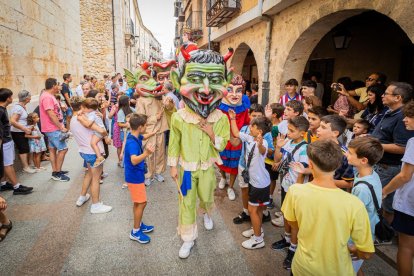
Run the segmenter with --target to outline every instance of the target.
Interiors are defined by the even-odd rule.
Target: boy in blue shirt
[[[144,184],[145,180],[146,167],[145,160],[149,155],[153,153],[155,149],[154,145],[148,145],[143,151],[142,144],[142,140],[146,138],[141,134],[145,133],[146,129],[147,116],[140,114],[132,114],[129,121],[131,131],[128,135],[125,147],[124,157],[125,167],[125,180],[128,184],[128,188],[130,192],[133,203],[134,226],[130,234],[130,239],[137,241],[140,243],[145,244],[150,242],[150,237],[145,234],[154,231],[154,226],[145,225],[142,221],[143,212],[146,206],[147,200],[145,186]]]

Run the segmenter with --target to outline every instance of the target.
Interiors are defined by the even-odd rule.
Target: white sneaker
[[[113,207],[105,205],[101,202],[94,204],[91,205],[90,213],[91,212],[93,214],[100,214],[109,212],[113,209],[111,208]]]
[[[284,227],[284,219],[283,215],[279,217],[275,217],[277,218],[271,220],[271,223],[275,226],[280,227]]]
[[[275,214],[276,217],[280,217],[284,215],[283,214],[281,211],[276,211]]]
[[[226,185],[226,179],[225,178],[221,178],[221,179],[218,185],[219,189],[224,189],[224,188]]]
[[[105,172],[103,173],[102,173],[101,177],[104,178],[108,177],[110,175],[106,172]]]
[[[263,238],[260,238],[260,240],[256,240],[255,236],[251,236],[250,239],[247,240],[242,243],[242,246],[247,249],[256,249],[263,248],[265,245]]]
[[[254,234],[254,232],[253,228],[251,228],[247,230],[242,232],[242,235],[247,238],[251,238]],[[263,228],[261,228],[261,236],[263,239],[264,235]]]
[[[229,187],[227,190],[227,193],[229,200],[234,201],[236,197],[234,190],[234,189]]]
[[[80,196],[77,201],[76,204],[79,208],[80,207],[90,199],[90,194],[86,194],[84,197]]]
[[[214,226],[212,218],[206,213],[204,215],[204,226],[206,230],[212,230],[213,228],[213,224]]]
[[[159,182],[164,182],[165,180],[163,176],[159,174],[155,174],[154,176],[155,177],[153,178]]]
[[[146,178],[144,183],[146,187],[147,185],[147,187],[150,186],[152,184],[152,180],[148,178]]]
[[[179,251],[179,257],[183,259],[187,258],[190,254],[190,252],[192,248],[194,245],[194,241],[189,241],[191,242],[184,242],[181,247]]]
[[[24,172],[32,174],[38,172],[36,170],[29,167],[25,167],[27,168],[23,168],[23,170]]]

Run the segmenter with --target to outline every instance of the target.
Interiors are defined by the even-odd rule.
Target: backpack
[[[303,141],[298,144],[295,147],[292,152],[293,153],[287,152],[287,156],[282,161],[279,165],[277,169],[278,172],[280,177],[282,181],[284,177],[288,172],[289,170],[289,164],[293,161],[294,161],[293,157],[297,150],[303,145],[308,144],[304,141]]]
[[[393,229],[385,219],[383,218],[382,213],[382,208],[379,207],[378,198],[377,200],[373,186],[369,183],[365,181],[359,181],[353,185],[355,187],[360,184],[365,184],[369,189],[379,218],[379,222],[375,225],[375,236],[381,241],[390,241],[394,237],[395,233]]]

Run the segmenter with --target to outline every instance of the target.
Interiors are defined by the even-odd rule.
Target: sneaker
[[[153,231],[154,230],[154,226],[146,225],[142,222],[141,221],[141,225],[140,228],[143,233],[149,233]]]
[[[286,270],[291,270],[291,267],[295,252],[289,249],[286,257],[283,262],[283,268],[288,269]]]
[[[270,198],[269,203],[267,206],[267,209],[271,209],[275,208],[275,206],[272,198]]]
[[[375,238],[374,245],[375,246],[387,245],[391,245],[392,244],[392,240],[380,240],[377,238]]]
[[[85,196],[80,196],[77,201],[76,204],[76,206],[80,207],[90,199],[90,194],[87,193]]]
[[[277,227],[284,227],[284,219],[283,215],[279,217],[275,217],[277,218],[271,220],[272,225],[276,226]]]
[[[271,221],[271,216],[269,211],[267,215],[264,215],[263,213],[262,222],[267,222]]]
[[[251,216],[247,215],[243,210],[238,216],[233,219],[233,223],[236,224],[242,224],[243,222],[250,221],[250,217]]]
[[[70,181],[70,178],[64,174],[63,174],[59,172],[53,172],[52,175],[52,179],[56,181],[66,182]]]
[[[47,169],[43,167],[36,168],[35,166],[34,170],[37,172],[45,171]]]
[[[281,211],[276,211],[275,214],[276,217],[280,217],[284,215],[283,214]]]
[[[242,232],[242,235],[247,238],[251,238],[254,234],[254,232],[253,228],[251,228],[247,230]],[[263,228],[261,228],[261,236],[263,239],[264,235]]]
[[[150,242],[151,238],[145,234],[144,234],[142,230],[141,229],[134,233],[133,230],[131,230],[130,235],[130,239],[133,240],[137,241],[142,244],[145,244]]]
[[[23,171],[27,173],[31,173],[30,174],[36,173],[36,170],[29,167],[25,167],[27,168],[23,168]]]
[[[150,186],[152,184],[152,180],[148,178],[146,178],[144,183],[146,187],[147,185],[147,187]]]
[[[109,174],[105,172],[103,172],[101,176],[101,178],[105,178],[109,176]]]
[[[14,191],[13,190],[13,195],[21,195],[30,194],[32,192],[33,188],[31,187],[27,187],[23,185],[20,184],[19,188],[15,189],[13,189]]]
[[[213,224],[214,226],[212,218],[206,213],[205,215],[204,213],[204,226],[206,230],[212,230],[213,228]]]
[[[227,190],[227,193],[229,200],[234,201],[236,197],[235,194],[234,189],[229,187]]]
[[[242,243],[242,246],[247,249],[256,249],[263,248],[265,245],[263,238],[260,238],[260,240],[258,240],[254,237],[256,236],[251,236],[250,239],[247,240]]]
[[[91,205],[90,212],[93,214],[100,214],[109,212],[113,209],[111,208],[113,207],[105,205],[101,202],[94,204]]]
[[[271,246],[272,249],[275,250],[281,250],[285,248],[288,248],[290,245],[290,243],[286,241],[285,237],[283,236],[282,235],[282,239],[278,241],[273,243]]]
[[[0,191],[14,190],[13,185],[13,184],[7,181],[6,184],[0,186]]]
[[[164,182],[165,181],[164,177],[160,174],[155,174],[154,177],[155,180],[159,182]]]
[[[123,183],[121,187],[123,189],[127,189],[128,188],[128,184],[127,183]]]
[[[100,179],[99,182],[99,184],[103,184],[104,183],[103,179]]]
[[[221,179],[218,185],[219,189],[224,189],[224,188],[226,185],[226,179],[225,178],[221,178]]]
[[[105,162],[105,158],[102,156],[101,156],[97,158],[92,167],[96,168],[97,167],[98,167]]]
[[[179,257],[183,259],[188,258],[189,255],[191,250],[194,245],[194,241],[189,241],[191,242],[184,242],[181,247],[179,251]]]
[[[60,171],[61,174],[65,174],[65,175],[69,173],[69,171]]]

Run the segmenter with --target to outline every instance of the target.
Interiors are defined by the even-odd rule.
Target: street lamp
[[[346,49],[348,48],[352,37],[350,31],[349,31],[345,29],[343,29],[336,31],[333,35],[333,41],[336,49]]]

